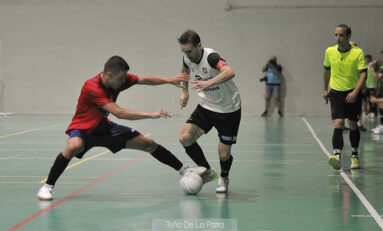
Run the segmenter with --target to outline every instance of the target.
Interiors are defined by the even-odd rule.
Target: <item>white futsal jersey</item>
[[[197,93],[201,99],[200,105],[204,108],[215,112],[222,113],[228,113],[236,111],[241,108],[241,100],[239,91],[233,80],[231,79],[219,84],[213,85]],[[208,60],[208,56],[213,53],[217,53],[213,49],[207,48],[203,48],[203,55],[199,63],[194,63],[189,60],[185,54],[184,59],[184,64],[190,71],[190,77],[200,81],[206,81],[216,76],[221,72],[214,67],[210,66]]]

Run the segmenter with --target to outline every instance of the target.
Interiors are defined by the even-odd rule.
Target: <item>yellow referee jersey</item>
[[[360,72],[367,70],[367,65],[365,61],[363,50],[359,47],[353,46],[346,52],[340,52],[337,45],[330,47],[328,47],[325,53],[325,57],[323,65],[327,69],[331,70],[330,84],[330,88],[339,91],[347,91],[355,88],[360,78]]]

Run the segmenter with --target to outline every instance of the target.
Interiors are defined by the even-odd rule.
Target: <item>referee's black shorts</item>
[[[362,107],[362,96],[361,92],[359,92],[355,101],[356,102],[350,103],[346,102],[346,98],[349,93],[353,91],[352,90],[346,91],[338,91],[331,89],[330,94],[329,92],[329,97],[331,104],[331,114],[332,120],[339,119],[343,119],[347,118],[351,121],[357,121],[360,119],[360,115]]]

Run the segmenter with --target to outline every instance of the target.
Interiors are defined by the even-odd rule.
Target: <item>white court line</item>
[[[360,200],[365,207],[369,212],[376,222],[381,229],[382,231],[383,229],[383,220],[382,218],[373,207],[366,198],[355,185],[349,178],[346,173],[342,170],[338,170],[343,178],[349,186],[354,192]],[[330,157],[330,154],[325,147],[318,137],[313,129],[307,120],[303,117],[302,118],[302,119],[317,142],[323,151],[327,156],[328,157]]]
[[[1,139],[12,136],[28,133],[41,130],[52,127],[60,126],[64,124],[62,122],[61,124],[57,124],[45,127],[32,129],[28,130],[15,133],[5,135],[1,136],[0,135],[0,139]]]
[[[365,218],[371,218],[371,215],[351,215],[351,217]],[[383,215],[380,216],[383,217]]]

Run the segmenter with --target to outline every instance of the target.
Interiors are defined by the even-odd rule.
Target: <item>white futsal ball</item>
[[[180,186],[184,193],[189,194],[197,194],[202,188],[203,182],[201,176],[194,172],[186,172],[181,178],[180,182]]]

